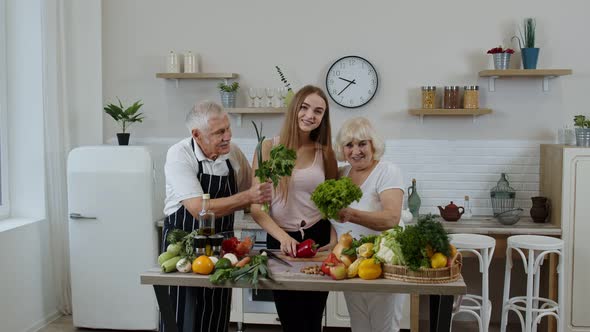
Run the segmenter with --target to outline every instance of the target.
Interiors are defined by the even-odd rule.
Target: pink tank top
[[[310,167],[303,169],[294,169],[292,173],[288,189],[289,193],[287,200],[283,200],[281,196],[274,194],[271,203],[270,215],[277,224],[287,232],[302,231],[312,226],[322,218],[321,213],[310,199],[311,195],[315,188],[325,180],[325,174],[323,164],[323,154],[320,146],[318,144],[313,162]]]

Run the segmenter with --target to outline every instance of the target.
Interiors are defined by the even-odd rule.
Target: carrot
[[[243,267],[251,261],[251,258],[248,256],[246,256],[238,262],[235,266],[240,268]]]

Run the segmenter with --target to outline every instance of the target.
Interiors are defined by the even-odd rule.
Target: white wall
[[[524,139],[553,140],[557,127],[571,123],[572,115],[586,111],[585,91],[590,82],[587,56],[590,44],[576,41],[576,34],[590,30],[587,14],[590,4],[584,0],[574,0],[563,3],[547,0],[517,2],[500,0],[485,5],[478,1],[410,2],[373,1],[360,3],[352,0],[319,2],[307,0],[287,4],[275,1],[240,2],[104,0],[102,17],[103,103],[114,101],[117,95],[128,103],[141,98],[145,103],[146,122],[132,127],[133,136],[178,137],[185,133],[183,122],[185,113],[194,102],[206,98],[219,100],[215,80],[184,80],[177,89],[173,82],[155,78],[155,73],[163,71],[165,56],[171,49],[180,52],[190,50],[200,54],[202,72],[239,72],[242,87],[239,104],[246,106],[248,87],[277,87],[281,85],[273,66],[280,65],[289,80],[297,86],[310,83],[324,87],[325,73],[333,61],[342,56],[352,54],[363,56],[376,66],[380,79],[379,91],[373,101],[361,109],[348,110],[331,103],[333,126],[336,130],[348,116],[369,115],[385,138],[456,139]],[[504,79],[496,81],[496,92],[487,92],[487,79],[477,78],[478,71],[492,68],[491,56],[485,54],[487,50],[500,44],[515,47],[510,41],[522,19],[530,16],[537,18],[538,44],[541,48],[538,68],[573,68],[574,75],[550,80],[550,92],[543,92],[539,79]],[[494,114],[481,117],[475,125],[470,118],[427,118],[423,125],[407,113],[408,108],[420,106],[420,85],[455,85],[478,84],[482,87],[481,105],[494,109]],[[246,116],[243,123],[248,124],[250,119],[265,120],[267,134],[277,133],[282,116]],[[254,138],[251,124],[233,129],[235,137]],[[117,129],[110,118],[104,117],[104,139],[113,137]],[[521,65],[516,53],[512,66]]]

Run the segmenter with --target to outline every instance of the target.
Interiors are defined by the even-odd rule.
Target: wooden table
[[[285,290],[330,291],[353,291],[397,293],[406,293],[420,295],[430,295],[431,305],[430,313],[431,325],[431,331],[449,331],[453,299],[454,295],[466,294],[466,286],[462,279],[454,282],[442,284],[417,284],[385,279],[380,279],[367,281],[357,278],[336,281],[324,276],[303,274],[299,272],[302,266],[317,264],[313,262],[292,262],[293,267],[289,267],[279,264],[273,260],[269,260],[269,267],[273,273],[274,281],[264,279],[260,280],[258,287],[262,289]],[[167,286],[210,287],[239,288],[252,288],[247,282],[227,283],[220,285],[212,285],[209,281],[207,276],[202,276],[190,273],[161,273],[159,269],[152,269],[140,274],[141,284],[153,285],[163,320],[170,327],[169,332],[177,332],[174,315],[167,291]],[[185,320],[185,326],[192,323]],[[191,331],[185,327],[184,331]]]

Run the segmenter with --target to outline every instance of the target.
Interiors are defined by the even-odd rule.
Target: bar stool
[[[562,253],[564,246],[563,240],[551,237],[530,235],[516,235],[508,238],[507,242],[505,276],[501,325],[501,331],[505,332],[507,327],[508,313],[511,310],[515,312],[520,320],[522,331],[531,332],[536,332],[537,327],[543,316],[554,316],[557,321],[557,332],[563,332],[563,315],[564,265],[562,261]],[[552,253],[559,255],[559,263],[557,269],[559,274],[558,279],[558,303],[550,299],[539,297],[540,268],[546,255]],[[527,276],[527,292],[526,296],[518,296],[510,298],[510,283],[512,264],[512,250],[515,250],[521,257]],[[528,260],[523,250],[528,250]],[[521,311],[525,311],[525,316],[524,321]]]
[[[461,312],[471,314],[477,319],[480,332],[487,332],[489,325],[491,314],[491,302],[489,299],[489,276],[488,271],[495,248],[495,239],[488,236],[476,234],[450,234],[450,242],[461,252],[469,252],[475,254],[479,262],[479,269],[482,276],[482,295],[467,294],[461,297],[458,297],[452,314],[451,323],[455,315]]]

